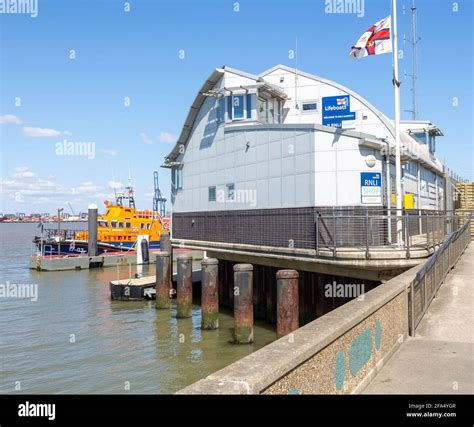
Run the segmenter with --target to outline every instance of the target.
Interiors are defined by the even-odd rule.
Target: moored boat
[[[117,195],[114,204],[104,200],[106,209],[104,214],[98,217],[97,240],[98,255],[109,252],[136,250],[138,235],[148,235],[149,250],[160,250],[160,238],[162,233],[170,233],[159,212],[148,210],[136,210],[133,189],[129,185],[124,192]],[[79,255],[88,253],[88,232],[81,230],[61,230],[59,226],[58,229],[42,229],[41,236],[36,236],[33,241],[42,255]]]

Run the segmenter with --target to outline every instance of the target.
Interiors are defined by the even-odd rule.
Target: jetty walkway
[[[455,267],[448,275],[417,329],[415,337],[409,337],[406,341],[380,371],[363,393],[375,394],[474,394],[474,245],[469,245]]]

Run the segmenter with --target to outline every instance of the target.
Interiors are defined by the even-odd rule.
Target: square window
[[[214,186],[212,186],[208,188],[208,200],[211,201],[216,201],[216,187]]]
[[[306,102],[302,104],[302,111],[305,112],[312,112],[317,111],[317,102]]]

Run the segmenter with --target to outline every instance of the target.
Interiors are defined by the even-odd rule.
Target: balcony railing
[[[336,259],[338,252],[359,250],[365,252],[365,258],[369,260],[374,252],[393,249],[404,251],[409,259],[412,251],[422,249],[430,251],[442,243],[449,234],[459,229],[460,225],[459,216],[453,212],[437,211],[420,211],[408,210],[398,214],[394,211],[373,211],[369,210],[356,214],[335,210],[331,214],[325,213],[315,217],[316,255],[325,255],[329,250]]]

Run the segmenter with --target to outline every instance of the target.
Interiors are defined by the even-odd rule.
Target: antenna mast
[[[416,99],[417,95],[416,89],[417,77],[417,46],[419,39],[417,35],[417,24],[416,13],[415,0],[411,0],[411,14],[412,36],[411,42],[412,46],[412,75],[411,73],[412,80],[412,89],[411,87],[412,95],[412,109],[408,111],[412,113],[412,120],[416,120],[418,115],[417,108],[417,103]]]

